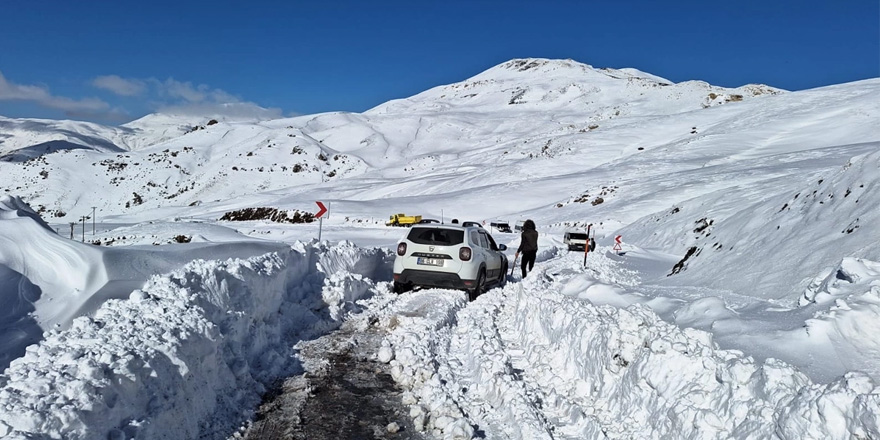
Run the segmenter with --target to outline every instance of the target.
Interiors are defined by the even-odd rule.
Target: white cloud
[[[163,81],[152,78],[149,81],[155,86],[160,96],[176,99],[181,99],[188,103],[199,103],[203,102],[222,103],[236,103],[242,100],[220,89],[214,89],[204,84],[194,85],[190,82],[183,82],[170,78]]]
[[[274,108],[264,108],[252,102],[245,101],[225,91],[202,84],[195,85],[190,82],[184,82],[169,78],[163,81],[153,78],[146,80],[164,102],[154,103],[159,112],[171,114],[209,116],[226,119],[266,120],[282,117],[282,109]]]
[[[264,108],[249,102],[221,103],[214,103],[205,102],[201,103],[191,103],[180,105],[164,106],[157,109],[161,113],[190,116],[212,117],[225,120],[267,120],[280,118],[283,115],[281,109],[275,108]]]
[[[140,79],[134,78],[124,78],[117,75],[103,75],[95,78],[91,83],[94,87],[110,91],[121,96],[135,96],[141,94],[149,89],[150,94],[173,102],[165,102],[165,105],[179,105],[187,103],[207,103],[222,104],[242,102],[240,98],[220,89],[212,88],[204,83],[195,85],[191,82],[180,81],[170,78],[163,80],[155,78]]]
[[[119,97],[139,97],[143,100],[140,106],[162,112],[178,114],[209,115],[226,118],[263,120],[277,118],[283,116],[281,110],[276,108],[264,108],[254,103],[245,101],[223,90],[211,87],[205,84],[195,84],[168,78],[164,80],[153,78],[125,78],[118,75],[101,75],[88,82],[93,87],[111,92]],[[40,85],[27,85],[10,82],[0,73],[0,101],[7,100],[31,101],[43,107],[62,110],[68,117],[112,121],[125,121],[131,119],[131,113],[119,106],[111,108],[110,104],[98,98],[71,99],[67,97],[52,95],[48,87]]]
[[[8,81],[0,71],[0,101],[5,100],[13,100],[30,101],[44,107],[62,110],[69,113],[74,112],[101,112],[111,108],[109,104],[97,98],[74,99],[65,97],[52,95],[47,87],[18,84]]]
[[[103,75],[95,78],[92,82],[92,86],[109,91],[121,96],[134,96],[143,93],[146,88],[146,84],[144,81],[136,79],[126,79],[116,75]]]

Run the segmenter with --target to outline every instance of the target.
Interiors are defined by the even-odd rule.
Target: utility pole
[[[587,256],[589,252],[590,238],[590,234],[592,226],[591,222],[587,227],[587,236],[585,246],[584,256],[584,260],[583,264],[586,269],[587,260]]]
[[[83,216],[81,217],[82,227],[82,241],[84,244],[85,230],[85,221],[87,217],[88,216]]]
[[[74,230],[75,222],[71,222],[69,223],[70,227],[70,239],[73,240],[74,238]]]
[[[96,214],[95,216],[96,208],[94,205],[92,208],[93,231],[93,237],[95,234],[95,230],[96,230],[95,226],[95,222]]]

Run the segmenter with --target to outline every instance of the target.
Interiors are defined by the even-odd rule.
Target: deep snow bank
[[[59,236],[21,198],[7,195],[0,198],[0,302],[5,309],[0,315],[0,369],[5,369],[9,361],[21,355],[25,346],[39,340],[44,330],[49,330],[77,315],[80,308],[107,280],[100,250]]]
[[[0,314],[0,371],[4,370],[10,361],[22,355],[26,346],[40,340],[44,331],[66,329],[75,317],[92,313],[108,299],[127,298],[131,291],[142,286],[152,275],[170,272],[195,259],[243,258],[289,248],[287,244],[258,240],[215,243],[194,243],[166,246],[108,248],[95,246],[66,238],[55,233],[28,204],[18,197],[4,195],[0,200],[0,302],[5,308]]]
[[[297,248],[243,260],[195,261],[168,275],[153,277],[144,288],[133,292],[128,300],[107,300],[92,317],[77,318],[68,330],[52,332],[42,343],[29,347],[25,356],[14,361],[0,378],[0,437],[18,439],[37,437],[76,439],[111,438],[223,438],[248,416],[247,409],[256,406],[267,383],[298,368],[291,357],[295,341],[326,331],[338,324],[338,315],[328,311],[327,297],[338,310],[347,308],[342,304],[370,293],[361,287],[367,277],[389,271],[386,251],[357,251],[349,242],[333,247],[297,244]],[[338,276],[334,272],[350,268],[361,272]]]
[[[880,393],[869,377],[861,373],[850,373],[829,385],[816,385],[792,366],[770,359],[761,364],[737,351],[719,350],[708,333],[690,329],[682,329],[662,321],[644,305],[625,308],[599,307],[551,294],[535,296],[519,291],[514,296],[514,331],[510,336],[517,345],[528,348],[525,355],[542,374],[538,381],[550,387],[564,406],[592,407],[604,433],[612,437],[689,438],[721,437],[730,438],[766,438],[776,436],[783,438],[848,439],[856,435],[866,438],[879,433]]]
[[[85,296],[97,286],[102,284],[107,280],[101,263],[101,250],[61,237],[41,219],[39,215],[17,196],[3,196],[0,200],[0,263],[25,276],[31,282],[37,285],[48,295]],[[44,321],[50,320],[54,315],[66,313],[51,307],[39,320]]]
[[[812,319],[805,320],[804,332],[809,335],[821,338],[832,347],[829,356],[834,357],[849,368],[867,372],[876,380],[880,380],[880,317],[880,262],[851,258],[846,258],[823,279],[818,279],[808,289],[802,302],[815,304],[816,311]]]
[[[25,217],[37,222],[38,225],[49,231],[54,232],[31,207],[19,197],[10,195],[0,196],[0,219],[12,219]]]
[[[852,372],[828,384],[816,384],[794,367],[773,358],[761,363],[735,350],[720,350],[708,332],[681,328],[663,321],[643,303],[625,307],[597,306],[559,288],[573,289],[571,283],[554,283],[553,278],[566,275],[539,270],[523,282],[490,292],[465,308],[464,299],[448,292],[429,293],[445,300],[430,300],[436,306],[426,314],[423,297],[415,295],[401,302],[383,322],[393,332],[377,357],[391,362],[394,379],[411,392],[405,397],[417,426],[444,438],[468,439],[479,429],[488,438],[531,439],[570,438],[695,438],[867,439],[880,437],[880,390],[867,374]],[[605,283],[594,278],[592,288]]]

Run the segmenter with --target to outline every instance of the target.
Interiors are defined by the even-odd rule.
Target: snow
[[[12,363],[0,380],[0,398],[5,406],[0,416],[0,433],[37,432],[50,437],[81,438],[188,438],[232,431],[243,419],[242,407],[254,407],[270,382],[297,370],[290,360],[295,338],[307,338],[338,325],[339,318],[316,306],[329,296],[339,298],[327,303],[339,306],[345,298],[349,304],[367,292],[351,280],[363,282],[357,268],[378,272],[387,271],[386,253],[357,251],[349,244],[344,243],[329,249],[300,244],[294,249],[241,260],[211,261],[197,260],[168,275],[152,277],[143,288],[133,291],[127,299],[105,301],[91,316],[76,318],[67,330],[50,332],[40,344],[29,347],[26,354]],[[348,273],[324,280],[327,271],[344,264]]]
[[[270,120],[259,112],[240,115],[156,114],[117,128],[70,121],[0,119],[0,183],[0,299],[0,438],[230,438],[252,417],[263,393],[278,380],[301,373],[296,344],[330,332],[355,315],[388,334],[374,358],[388,366],[417,429],[430,438],[738,438],[823,439],[880,438],[880,244],[877,240],[880,169],[880,80],[874,79],[793,93],[755,84],[728,90],[695,80],[676,84],[637,69],[601,69],[569,60],[523,59],[500,64],[460,83],[441,86],[355,114],[338,112]],[[406,230],[383,226],[388,215],[399,212],[446,220],[536,220],[540,237],[536,270],[469,303],[464,292],[427,288],[399,296],[390,293],[392,250]],[[321,222],[219,221],[224,212],[253,207],[316,213],[318,199],[331,209]],[[565,250],[562,233],[589,225],[596,234],[599,249],[586,255]],[[519,234],[492,233],[498,242],[516,250]],[[614,236],[623,235],[622,250],[612,250]]]
[[[36,119],[13,119],[0,116],[0,128],[4,136],[0,137],[0,160],[8,160],[21,161],[56,151],[70,149],[92,149],[105,152],[125,151],[112,140],[126,134],[125,128],[106,127],[96,124],[84,122],[63,120],[59,121]]]
[[[877,426],[880,397],[871,376],[853,371],[826,385],[816,384],[794,367],[772,358],[761,363],[737,350],[720,350],[709,333],[666,323],[648,307],[637,305],[622,307],[595,304],[564,294],[572,277],[590,277],[588,268],[574,272],[570,257],[544,266],[522,282],[492,292],[465,309],[463,299],[456,303],[431,301],[448,307],[425,316],[410,317],[423,300],[403,302],[385,322],[392,331],[394,378],[412,391],[414,413],[428,414],[425,429],[442,431],[446,438],[459,438],[443,429],[446,420],[431,424],[434,417],[463,418],[465,413],[492,438],[690,438],[850,438],[858,434],[868,439]]]

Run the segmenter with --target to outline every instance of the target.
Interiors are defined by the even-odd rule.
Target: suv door
[[[502,265],[502,257],[494,241],[488,233],[484,231],[479,231],[480,241],[480,245],[484,253],[487,270],[487,277],[490,279],[498,279]]]

